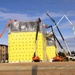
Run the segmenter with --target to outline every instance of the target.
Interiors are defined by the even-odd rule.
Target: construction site
[[[26,21],[10,20],[8,22],[0,35],[0,38],[2,38],[2,36],[4,33],[6,29],[7,27],[8,29],[8,45],[0,44],[0,75],[14,75],[12,74],[17,75],[75,75],[75,54],[72,54],[65,40],[65,39],[62,34],[58,26],[60,22],[61,22],[63,18],[66,18],[71,25],[71,27],[74,33],[74,37],[75,36],[75,32],[73,24],[71,22],[65,14],[61,19],[60,19],[58,23],[56,23],[56,22],[47,12],[46,14],[49,18],[54,24],[57,29],[59,34],[63,41],[66,47],[66,50],[65,49],[62,45],[62,44],[56,36],[55,32],[54,31],[54,27],[51,25],[44,24],[41,22],[41,18],[36,19],[38,20]],[[56,42],[57,42],[63,53],[63,55],[59,54],[59,52]],[[49,32],[47,33],[46,29],[47,30],[48,28]],[[67,50],[67,53],[66,51]]]

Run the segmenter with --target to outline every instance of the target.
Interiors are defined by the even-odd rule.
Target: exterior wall
[[[50,59],[51,59],[56,56],[57,51],[55,50],[57,50],[56,45],[56,43],[53,36],[46,38],[46,48],[47,60],[50,61]]]
[[[25,61],[29,62],[27,61],[31,62],[32,61],[33,53],[34,55],[35,45],[35,40],[36,32],[10,32],[12,33],[8,34],[8,47],[9,45],[8,50],[8,56],[9,60],[8,58],[9,62],[27,62]],[[46,46],[45,40],[46,42],[46,40],[42,33],[39,33],[38,36],[37,47],[36,51],[38,56],[39,56],[41,60],[46,60],[46,57],[43,55],[46,54],[46,48],[45,50]]]
[[[46,53],[46,40],[45,36],[41,33],[39,33],[38,36],[38,44],[37,48],[38,46],[37,51],[38,56],[40,56],[41,60],[46,61],[47,60]]]
[[[55,53],[56,51],[55,46],[48,46],[46,47],[47,59],[49,60],[57,55]]]

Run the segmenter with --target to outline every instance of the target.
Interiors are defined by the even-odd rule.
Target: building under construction
[[[8,35],[8,47],[1,46],[0,47],[0,51],[1,49],[0,53],[1,57],[0,56],[1,61],[0,62],[4,61],[3,60],[7,60],[8,58],[8,62],[33,62],[31,61],[39,59],[37,60],[41,61],[50,61],[50,59],[58,60],[61,61],[61,59],[64,60],[64,58],[68,58],[70,61],[70,59],[75,60],[75,56],[71,54],[71,53],[67,44],[57,24],[53,18],[47,13],[46,13],[47,15],[55,25],[65,45],[67,50],[68,50],[69,54],[67,54],[65,49],[64,49],[62,45],[58,39],[55,34],[52,26],[47,26],[42,23],[40,19],[40,18],[36,21],[22,21],[12,20],[8,21],[8,24],[7,22],[6,26],[0,35],[0,39],[7,27],[8,27],[9,32]],[[60,58],[62,57],[59,57],[57,48],[56,43],[57,41],[59,45],[64,54],[64,57]],[[74,28],[74,27],[70,21],[66,16],[64,16],[59,20],[58,25],[64,17],[71,23],[72,29],[75,33]],[[46,28],[50,28],[52,33],[48,33],[47,35]],[[5,59],[4,58],[3,56],[5,56]],[[7,47],[8,48],[8,52],[7,49]],[[4,50],[6,51],[3,51]],[[4,54],[5,52],[5,55]]]
[[[45,27],[41,21],[39,24],[39,29],[37,41],[37,43],[35,46],[36,31],[37,26],[37,22],[35,21],[28,21],[24,22],[26,21],[21,22],[17,21],[13,21],[15,22],[10,23],[9,27],[8,42],[8,61],[11,62],[32,62],[32,58],[34,54],[35,48],[36,50],[37,57],[38,55],[41,61],[48,61],[55,56],[55,47],[52,41],[46,38],[46,32]]]

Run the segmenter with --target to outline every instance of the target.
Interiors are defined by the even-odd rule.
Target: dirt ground
[[[0,66],[0,75],[75,75],[75,62],[27,62],[29,63],[26,62],[24,63],[1,63]]]

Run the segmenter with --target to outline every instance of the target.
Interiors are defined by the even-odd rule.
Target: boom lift
[[[0,39],[4,33],[6,29],[10,24],[12,22],[17,21],[15,20],[9,20],[2,31],[0,35]]]
[[[37,56],[36,52],[37,42],[39,29],[39,23],[41,22],[40,18],[38,18],[37,23],[36,31],[35,44],[34,54],[32,58],[32,61],[36,62],[40,62],[41,61],[39,57]]]
[[[67,60],[68,62],[67,54],[65,50],[55,35],[51,24],[51,26],[47,26],[46,24],[46,28],[51,28],[51,30],[55,39],[58,43],[62,51],[64,52],[65,56],[66,57],[59,56],[58,54],[58,57],[56,53],[56,57],[53,58],[53,61],[62,61]]]

